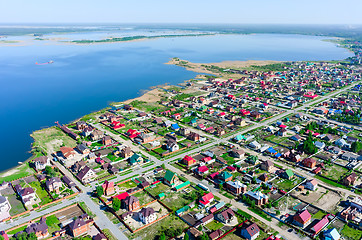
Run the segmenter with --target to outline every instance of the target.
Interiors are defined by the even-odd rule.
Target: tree
[[[166,236],[164,232],[163,231],[159,237],[159,240],[166,240]]]
[[[351,146],[351,151],[356,152],[354,153],[358,153],[361,149],[362,151],[362,142],[356,141],[357,142],[353,142]]]
[[[121,201],[117,198],[113,198],[112,205],[112,206],[115,212],[116,210],[116,212],[120,209],[121,205]]]
[[[201,234],[198,238],[198,240],[209,240],[209,238],[207,234],[205,233],[204,232],[202,236]]]
[[[166,169],[164,162],[161,166],[163,169]]]
[[[277,216],[280,215],[280,211],[278,210],[276,210],[276,214]]]
[[[188,233],[185,233],[184,240],[189,240],[189,236]]]
[[[53,168],[50,166],[46,166],[45,168],[45,172],[48,176],[53,177],[55,176],[55,172]]]
[[[223,189],[223,184],[220,183],[219,186],[220,191],[224,190]]]
[[[96,189],[97,196],[100,197],[104,194],[104,190],[102,186],[97,186]]]

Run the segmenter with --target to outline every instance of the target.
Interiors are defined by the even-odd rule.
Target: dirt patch
[[[318,201],[314,203],[314,205],[324,210],[329,212],[333,210],[337,206],[340,201],[341,197],[336,193],[332,191],[329,191],[321,197]]]

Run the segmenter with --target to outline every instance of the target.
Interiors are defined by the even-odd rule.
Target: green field
[[[25,163],[21,165],[12,169],[8,170],[4,172],[0,173],[0,182],[5,182],[3,181],[9,182],[21,178],[34,174],[34,170],[28,166],[30,165],[26,163]]]

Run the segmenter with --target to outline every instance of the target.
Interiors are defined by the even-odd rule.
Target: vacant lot
[[[342,167],[333,164],[333,165],[327,167],[327,171],[324,171],[323,174],[325,176],[332,179],[337,181],[344,175],[348,172],[348,170]]]
[[[138,192],[132,195],[138,198],[140,202],[140,206],[141,206],[150,202],[154,200],[152,197],[150,197],[148,193],[144,191],[139,191],[141,192]]]

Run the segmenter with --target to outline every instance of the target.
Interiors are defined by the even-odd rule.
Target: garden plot
[[[327,166],[327,170],[322,172],[322,175],[329,178],[334,180],[339,181],[341,177],[345,175],[348,171],[347,169],[334,164]]]

